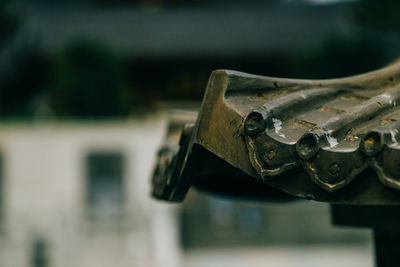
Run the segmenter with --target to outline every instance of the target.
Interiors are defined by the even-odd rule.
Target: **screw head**
[[[255,135],[265,130],[266,128],[266,123],[264,117],[260,112],[256,111],[252,111],[247,117],[244,124],[245,133],[249,135]]]

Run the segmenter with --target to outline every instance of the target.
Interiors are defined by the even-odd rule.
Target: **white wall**
[[[164,136],[166,125],[165,115],[154,115],[140,120],[87,123],[59,123],[12,124],[0,125],[0,150],[4,164],[4,200],[5,216],[4,224],[5,230],[0,240],[0,266],[18,267],[29,266],[29,249],[33,238],[37,235],[42,236],[48,243],[51,260],[50,266],[112,267],[117,266],[179,266],[180,255],[174,206],[156,202],[150,198],[150,178],[155,161],[155,156]],[[121,151],[125,157],[125,189],[127,194],[126,205],[126,219],[122,222],[123,230],[117,230],[112,226],[93,227],[85,217],[85,172],[84,159],[86,154],[95,151],[104,152]]]

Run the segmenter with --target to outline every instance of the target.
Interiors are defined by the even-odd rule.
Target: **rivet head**
[[[383,137],[380,133],[376,132],[369,132],[363,139],[360,144],[361,151],[368,156],[375,156],[382,149],[383,145]]]
[[[255,135],[265,130],[266,129],[266,125],[264,117],[261,113],[256,111],[252,111],[247,117],[244,124],[244,127],[246,134],[251,135]]]
[[[340,171],[340,167],[338,163],[334,163],[329,167],[329,171],[331,175],[337,175],[339,172]]]
[[[299,156],[302,159],[310,160],[318,151],[319,149],[319,142],[318,138],[315,134],[311,133],[306,133],[306,134],[302,136],[296,144],[296,148]]]
[[[276,155],[276,151],[272,149],[268,151],[267,154],[267,158],[268,160],[272,160],[274,159]]]

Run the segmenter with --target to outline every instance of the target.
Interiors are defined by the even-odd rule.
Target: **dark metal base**
[[[334,225],[338,225],[360,227],[366,227],[370,228],[374,231],[375,253],[375,262],[377,267],[393,267],[400,266],[400,206],[357,206],[331,205],[332,220]]]
[[[381,230],[374,230],[375,250],[375,255],[376,265],[379,267],[400,266],[400,233],[396,232]]]

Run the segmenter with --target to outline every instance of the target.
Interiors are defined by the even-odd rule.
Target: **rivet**
[[[310,160],[318,151],[319,149],[319,143],[318,138],[315,134],[311,133],[306,133],[306,134],[302,136],[296,144],[296,148],[299,156],[302,159]]]
[[[273,160],[275,158],[276,154],[275,150],[272,149],[268,151],[267,154],[267,159],[269,160]]]
[[[250,135],[255,135],[265,130],[266,128],[266,124],[263,116],[260,112],[254,111],[253,110],[247,117],[245,121],[244,128],[246,133]]]
[[[360,144],[361,150],[363,152],[368,156],[374,156],[382,149],[383,145],[383,139],[382,135],[378,132],[376,132],[372,131],[367,134],[366,135],[363,139]]]

